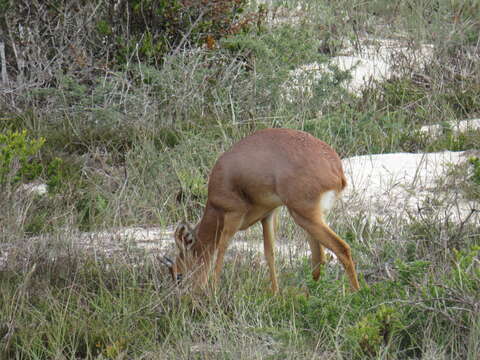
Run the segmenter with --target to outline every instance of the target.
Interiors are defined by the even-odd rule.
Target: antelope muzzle
[[[160,260],[162,264],[164,264],[168,269],[171,275],[173,281],[178,284],[182,282],[183,278],[183,274],[182,273],[178,273],[176,264],[168,257],[167,256],[163,256]]]

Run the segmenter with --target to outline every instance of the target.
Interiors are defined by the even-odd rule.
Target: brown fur
[[[176,273],[191,273],[194,285],[205,287],[211,263],[216,251],[217,255],[214,273],[215,280],[219,277],[223,264],[224,254],[231,238],[237,231],[246,229],[258,221],[262,222],[266,257],[270,272],[273,293],[278,291],[273,247],[275,222],[274,210],[281,205],[286,206],[297,224],[304,228],[312,236],[309,241],[312,252],[313,277],[318,280],[321,266],[325,263],[324,246],[334,252],[342,263],[349,277],[352,289],[357,290],[359,286],[349,246],[330,229],[324,221],[325,209],[320,209],[320,198],[325,192],[333,190],[338,196],[347,184],[339,156],[330,146],[305,132],[288,129],[266,129],[257,132],[234,144],[230,150],[221,155],[211,171],[208,187],[208,199],[202,219],[192,232],[195,241],[187,251],[181,244],[183,238],[176,236],[180,251],[174,266]]]

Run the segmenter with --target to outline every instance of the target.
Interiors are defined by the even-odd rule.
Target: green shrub
[[[108,199],[103,195],[99,193],[93,192],[92,193],[91,189],[85,188],[82,193],[81,196],[76,203],[76,209],[78,213],[78,224],[81,230],[85,231],[92,230],[95,225],[97,225],[103,221],[105,216],[108,209],[109,203]]]
[[[107,13],[105,17],[97,23],[97,28],[101,34],[116,44],[116,58],[118,63],[123,64],[128,62],[133,53],[137,53],[142,62],[152,64],[158,64],[162,62],[165,54],[178,46],[199,46],[208,42],[207,46],[211,46],[215,41],[241,29],[245,25],[239,21],[239,15],[243,12],[246,0],[215,0],[211,1],[193,0],[162,0],[158,1],[144,0],[128,0],[123,3],[124,10],[118,13],[116,18]]]
[[[405,262],[398,260],[395,263],[398,272],[398,276],[399,280],[402,284],[409,285],[415,284],[419,282],[419,279],[422,279],[427,270],[430,265],[430,262],[422,260],[418,260],[409,262]]]
[[[354,349],[356,348],[360,356],[360,358],[366,355],[366,356],[373,357],[378,355],[382,346],[388,346],[394,334],[402,328],[402,324],[400,320],[400,314],[398,310],[390,306],[381,305],[376,312],[368,314],[363,317],[354,325],[347,329],[347,335],[349,339],[353,344]]]
[[[447,284],[452,284],[459,288],[459,289],[471,294],[480,294],[480,245],[471,245],[468,249],[462,250],[454,250],[454,264],[452,277],[447,277]]]
[[[0,186],[7,184],[12,184],[26,180],[33,180],[41,175],[42,169],[39,160],[34,158],[45,143],[45,138],[29,139],[26,130],[20,132],[8,130],[6,133],[0,133]]]
[[[55,58],[65,39],[59,38],[64,31],[86,34],[89,40],[85,41],[79,37],[76,42],[68,43],[72,62],[64,65],[69,68],[83,67],[90,61],[102,63],[106,61],[113,65],[111,61],[113,56],[117,65],[123,65],[131,61],[132,56],[146,63],[159,64],[163,62],[163,58],[166,53],[178,47],[197,47],[207,42],[207,37],[215,41],[232,33],[236,33],[249,26],[255,17],[240,21],[240,17],[247,3],[247,0],[161,0],[157,1],[147,0],[125,0],[116,2],[76,1],[70,0],[60,1],[49,0],[36,7],[30,6],[30,1],[9,1],[3,0],[0,5],[12,38],[16,40],[25,36],[18,28],[27,27],[33,22],[42,19],[38,24],[38,33],[34,34],[42,44],[44,54],[48,59]],[[81,18],[88,15],[90,21],[65,21],[65,19]]]
[[[71,171],[61,158],[57,157],[49,159],[40,159],[40,151],[44,146],[46,142],[45,138],[41,137],[34,139],[29,139],[28,132],[24,130],[20,132],[7,130],[5,133],[0,134],[0,186],[11,185],[22,182],[31,181],[40,178],[44,179],[48,186],[49,191],[55,191],[59,189],[63,186],[71,172]]]

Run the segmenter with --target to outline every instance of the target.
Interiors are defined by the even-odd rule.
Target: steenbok
[[[204,288],[207,283],[211,266],[216,253],[215,266],[213,276],[216,284],[222,269],[225,252],[231,239],[237,231],[246,229],[261,220],[263,229],[264,250],[269,269],[273,293],[278,291],[274,252],[275,209],[281,206],[286,206],[295,222],[309,233],[309,243],[312,255],[313,279],[318,280],[322,266],[326,261],[324,247],[330,249],[343,265],[353,290],[359,290],[359,285],[349,245],[330,229],[324,218],[347,184],[339,156],[330,146],[305,132],[288,129],[266,129],[257,132],[236,143],[230,150],[221,155],[211,171],[208,186],[208,197],[203,216],[199,223],[194,227],[184,223],[179,224],[175,232],[175,239],[179,252],[174,263],[166,257],[163,262],[168,265],[175,282],[187,276],[195,287]]]

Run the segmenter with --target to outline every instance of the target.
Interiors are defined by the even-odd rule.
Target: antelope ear
[[[194,233],[192,228],[189,224],[185,223],[180,223],[177,227],[174,234],[175,241],[177,245],[180,250],[189,250],[194,243],[195,242],[195,238]]]

